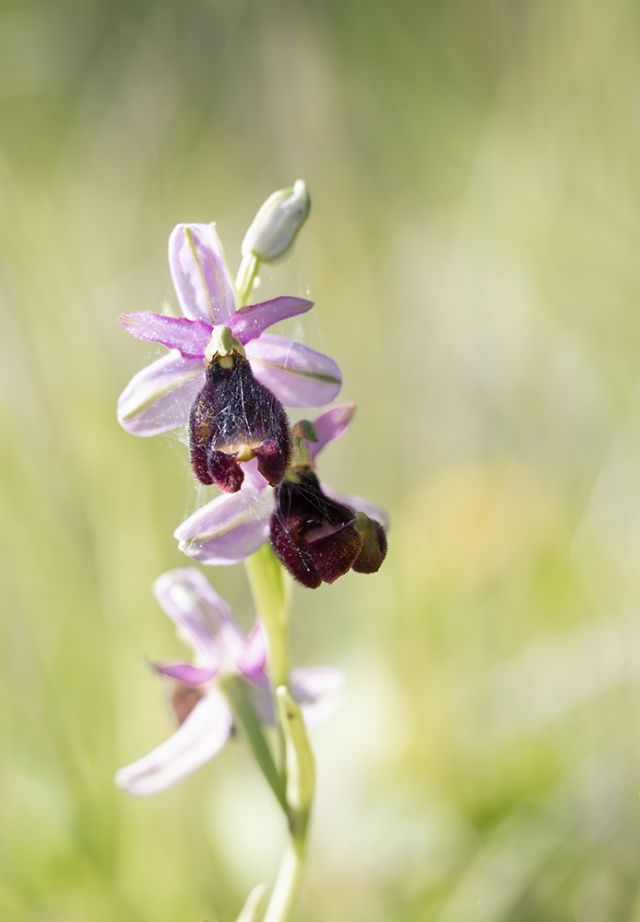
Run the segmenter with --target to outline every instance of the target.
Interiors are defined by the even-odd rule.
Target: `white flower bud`
[[[298,232],[309,214],[310,201],[305,182],[297,179],[293,186],[275,192],[266,200],[257,213],[244,238],[241,249],[244,257],[254,256],[263,261],[269,262],[283,255],[291,247]]]

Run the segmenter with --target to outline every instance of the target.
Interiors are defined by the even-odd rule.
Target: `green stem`
[[[304,868],[305,842],[298,842],[291,838],[288,844],[282,860],[267,909],[262,922],[284,922],[289,919],[300,887],[301,879]]]
[[[263,922],[288,922],[299,891],[303,871],[309,822],[315,784],[314,762],[300,708],[291,695],[288,684],[288,649],[287,586],[283,570],[269,545],[265,545],[246,560],[245,564],[257,611],[264,625],[267,641],[270,680],[281,746],[282,762],[280,777],[285,785],[286,807],[289,830],[289,839],[266,911]]]
[[[246,560],[245,565],[257,611],[264,625],[267,638],[269,671],[273,689],[281,685],[288,686],[288,650],[287,591],[282,568],[269,545],[265,545]]]
[[[309,745],[301,710],[290,695],[288,681],[289,660],[288,651],[287,585],[284,571],[269,545],[265,545],[246,560],[245,565],[257,612],[264,626],[267,642],[269,675],[280,743],[281,769],[277,769],[261,729],[253,726],[255,715],[248,701],[246,710],[240,695],[234,709],[240,722],[247,720],[245,731],[257,762],[288,818],[289,839],[266,911],[262,922],[288,922],[299,891],[304,865],[309,821],[315,784],[315,773],[313,755]],[[250,297],[260,264],[258,257],[252,255],[243,257],[236,279],[237,303],[239,308],[246,305]]]
[[[278,770],[275,763],[261,724],[248,697],[243,680],[238,677],[232,677],[225,681],[225,688],[236,720],[243,730],[255,759],[272,791],[283,810],[288,816],[288,806],[284,779]]]

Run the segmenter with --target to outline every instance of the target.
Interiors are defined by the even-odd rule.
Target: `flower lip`
[[[271,518],[270,529],[271,542],[276,555],[298,581],[309,588],[316,588],[323,582],[331,583],[351,569],[362,550],[362,536],[356,525],[356,515],[354,510],[327,497],[323,492],[317,477],[312,470],[299,470],[289,477],[277,488],[274,511]]]
[[[272,486],[282,481],[290,456],[290,444],[288,422],[283,408],[275,396],[255,379],[247,358],[232,350],[224,355],[214,355],[207,366],[205,384],[193,403],[189,420],[191,461],[194,472],[203,484],[215,483],[222,491],[231,493],[239,491],[245,476],[239,464],[256,456],[259,471]]]

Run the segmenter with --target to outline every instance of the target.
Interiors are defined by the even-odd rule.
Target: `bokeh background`
[[[0,693],[0,919],[40,922],[228,922],[251,886],[275,872],[285,831],[241,739],[185,784],[153,799],[133,800],[112,787],[113,770],[145,752],[172,730],[164,691],[144,657],[172,657],[182,649],[148,588],[162,570],[183,563],[171,531],[197,503],[180,438],[136,439],[119,430],[113,412],[119,390],[154,351],[119,329],[118,311],[157,308],[173,298],[166,259],[166,238],[176,222],[216,220],[232,265],[254,211],[269,192],[303,175],[313,195],[312,215],[290,259],[262,274],[263,293],[312,294],[318,308],[290,331],[335,356],[344,370],[344,396],[361,405],[352,432],[325,457],[322,475],[338,489],[369,495],[389,508],[393,521],[388,562],[377,577],[348,576],[330,589],[295,592],[293,643],[297,663],[339,663],[349,676],[344,707],[314,738],[319,764],[319,795],[308,874],[297,917],[312,922],[637,922],[640,918],[640,209],[640,10],[635,2],[420,0],[123,2],[119,0],[4,1],[0,7],[1,552]],[[241,567],[211,574],[245,626],[253,615]]]

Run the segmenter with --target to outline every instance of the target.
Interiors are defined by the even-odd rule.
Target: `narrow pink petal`
[[[123,327],[132,335],[140,340],[157,342],[171,349],[176,348],[184,358],[204,358],[205,350],[211,335],[212,328],[211,324],[200,320],[190,320],[185,317],[172,317],[151,312],[138,312],[120,315],[119,320]]]
[[[232,725],[232,716],[225,698],[216,690],[205,695],[196,705],[191,713],[175,734],[142,759],[118,771],[115,779],[117,786],[132,794],[144,796],[164,790],[193,772],[217,754],[229,737]]]
[[[289,677],[292,690],[298,702],[303,703],[336,694],[344,689],[345,677],[343,672],[337,668],[321,666],[323,667],[304,667],[291,669]]]
[[[217,669],[223,658],[229,656],[235,659],[244,648],[245,641],[228,605],[212,587],[203,574],[195,568],[179,568],[164,573],[154,582],[153,591],[160,604],[176,625],[180,634],[186,642],[190,644],[202,664]]]
[[[368,500],[356,495],[347,495],[339,493],[328,487],[323,482],[322,487],[323,491],[327,496],[336,501],[352,508],[357,511],[361,511],[371,518],[380,523],[387,532],[390,527],[390,521],[388,513],[376,504]]]
[[[174,350],[144,368],[133,377],[119,398],[117,410],[118,421],[127,431],[140,436],[152,436],[175,428],[187,422],[191,405],[204,383],[204,365],[200,359],[185,359]]]
[[[215,676],[218,670],[217,666],[200,667],[185,663],[164,664],[154,663],[153,667],[160,674],[175,679],[184,684],[191,687],[198,687],[208,682]]]
[[[171,275],[184,316],[194,320],[203,320],[213,324],[225,323],[235,309],[235,297],[233,285],[226,266],[220,242],[213,224],[178,224],[169,237],[169,259]]]
[[[356,403],[348,403],[329,409],[315,419],[314,425],[318,439],[314,442],[307,442],[307,446],[313,459],[329,443],[340,437],[349,425],[356,411]]]
[[[305,667],[291,670],[289,677],[292,694],[301,705],[305,719],[309,726],[316,726],[335,711],[341,702],[341,695],[344,685],[344,675],[340,670],[329,667]]]
[[[276,395],[284,405],[299,407],[308,407],[319,406],[332,401],[338,395],[341,385],[341,373],[336,363],[329,357],[303,345],[275,335],[266,334],[247,343],[246,351],[256,378]]]
[[[236,493],[221,495],[194,513],[176,529],[175,536],[182,551],[189,556],[204,563],[214,565],[230,565],[243,560],[268,540],[270,515],[273,509],[273,489],[258,491],[245,487]]]
[[[258,677],[263,675],[267,660],[267,650],[265,633],[260,621],[256,621],[246,640],[244,648],[240,656],[237,661],[237,667],[249,680],[254,681]]]
[[[280,321],[306,312],[313,306],[313,302],[309,300],[286,296],[282,296],[271,300],[247,306],[237,310],[230,319],[230,325],[234,334],[242,343],[246,343],[260,335],[264,330]]]

